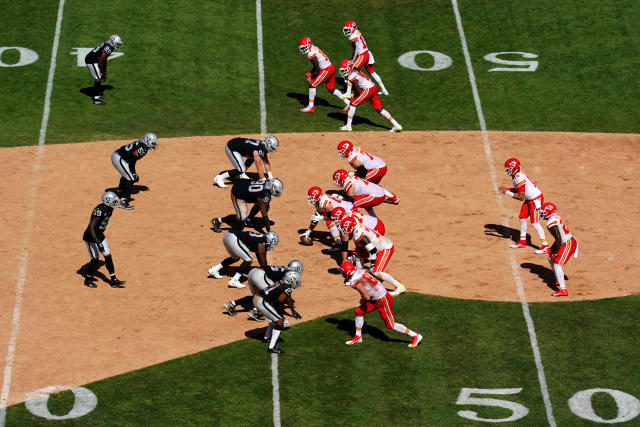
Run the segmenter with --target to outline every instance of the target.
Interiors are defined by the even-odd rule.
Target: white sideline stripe
[[[261,116],[260,123],[261,134],[266,134],[267,130],[266,119],[265,85],[264,78],[263,45],[262,31],[261,0],[256,0],[257,47],[259,83],[260,112]],[[278,354],[271,353],[272,361],[271,365],[272,377],[272,381],[273,421],[275,427],[281,427],[278,367]]]
[[[272,377],[273,399],[273,421],[275,427],[281,427],[280,410],[279,388],[278,371],[278,355],[274,353],[271,353],[272,359],[271,367],[272,371]]]
[[[556,427],[556,423],[554,417],[543,365],[537,340],[534,323],[531,316],[515,256],[509,252],[509,259],[513,275],[521,305],[526,322],[539,380],[542,395],[545,406],[548,423],[552,427]],[[454,11],[463,51],[471,85],[475,104],[481,129],[485,155],[486,160],[488,164],[491,176],[493,188],[497,188],[497,179],[492,157],[491,148],[475,77],[458,7],[457,0],[452,0],[452,4]],[[501,208],[504,206],[501,198],[496,193],[496,199]],[[504,218],[503,225],[507,226],[508,222]]]
[[[53,84],[53,80],[56,66],[57,53],[58,49],[60,32],[61,25],[65,0],[60,0],[55,31],[50,65],[47,84],[43,114],[42,122],[39,137],[39,144],[44,146],[50,111],[50,102]]]
[[[28,250],[34,215],[36,194],[39,183],[39,173],[50,110],[50,102],[58,48],[61,25],[65,0],[60,0],[59,5],[52,49],[52,53],[45,97],[43,116],[33,170],[34,176],[32,183],[31,199],[28,205],[24,239],[22,248],[18,273],[11,329],[3,373],[3,382],[0,397],[0,427],[4,427],[6,420],[6,411],[12,376],[12,370],[20,323],[20,318],[29,254]]]
[[[261,0],[256,0],[256,14],[257,36],[257,45],[259,84],[259,92],[260,114],[261,114],[260,123],[261,134],[266,134],[267,130],[266,127],[266,110],[265,89],[264,74],[263,51],[262,25],[261,10]]]

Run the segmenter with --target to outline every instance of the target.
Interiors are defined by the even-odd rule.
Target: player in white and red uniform
[[[544,231],[539,221],[539,210],[544,202],[544,198],[541,191],[525,173],[521,169],[519,160],[515,158],[509,158],[505,163],[505,173],[509,176],[511,176],[514,187],[510,188],[502,186],[499,187],[499,192],[503,193],[513,198],[524,202],[521,208],[519,216],[520,224],[520,236],[519,241],[511,245],[511,248],[526,248],[527,244],[526,240],[527,222],[527,216],[535,229],[541,241],[541,247],[534,252],[537,254],[546,254],[549,250],[549,246],[546,239]]]
[[[375,276],[381,280],[391,283],[395,288],[391,295],[396,296],[406,291],[406,287],[391,275],[384,271],[394,252],[394,245],[392,241],[386,237],[356,221],[352,216],[341,220],[340,227],[342,234],[347,238],[352,238],[357,247],[364,248],[365,251],[356,249],[356,253],[366,253],[368,260],[373,261],[374,265],[372,271]]]
[[[355,146],[349,141],[340,141],[337,147],[338,156],[342,158],[347,158],[350,165],[356,170],[354,175],[373,183],[378,184],[387,172],[387,164],[380,158],[367,152],[360,147]]]
[[[299,110],[304,113],[312,113],[315,111],[314,106],[314,102],[316,94],[316,87],[324,83],[329,92],[340,99],[348,105],[348,95],[342,94],[339,90],[335,89],[335,67],[324,52],[312,43],[311,39],[307,37],[303,37],[299,43],[299,49],[302,53],[307,55],[313,66],[312,70],[306,73],[306,77],[309,82],[309,101],[307,106]]]
[[[366,101],[369,101],[375,110],[389,121],[393,126],[390,132],[401,132],[403,128],[391,115],[388,111],[382,108],[381,102],[377,92],[377,86],[366,76],[361,71],[353,69],[353,63],[345,58],[340,64],[339,70],[344,79],[353,84],[355,92],[355,97],[348,105],[343,108],[343,112],[348,110],[347,117],[347,123],[339,129],[345,131],[352,131],[352,123],[355,112],[357,106],[362,104]]]
[[[384,224],[380,219],[367,215],[362,214],[355,208],[349,211],[339,206],[339,207],[334,208],[329,217],[338,228],[341,222],[345,218],[353,218],[360,224],[375,231],[384,237],[386,230]],[[369,253],[362,247],[356,246],[355,258],[354,259],[358,268],[361,268],[362,264],[362,259],[369,259]],[[341,262],[347,261],[349,236],[341,233]]]
[[[316,208],[316,212],[311,216],[311,222],[307,230],[299,236],[308,237],[319,221],[324,220],[334,240],[334,250],[339,250],[342,245],[339,227],[339,224],[334,224],[330,217],[331,211],[337,207],[341,207],[349,211],[353,209],[353,204],[345,200],[341,200],[328,194],[323,194],[320,187],[315,186],[308,189],[307,202]]]
[[[334,172],[332,176],[334,183],[339,187],[344,189],[347,196],[345,199],[353,202],[353,207],[365,209],[370,215],[376,217],[374,207],[379,205],[385,201],[394,204],[399,204],[399,200],[396,195],[386,190],[379,185],[348,174],[345,169],[339,169]]]
[[[403,334],[409,335],[412,339],[409,345],[410,348],[416,347],[422,339],[422,335],[395,321],[395,314],[393,310],[393,298],[386,290],[382,284],[369,271],[361,270],[356,270],[355,266],[350,262],[346,261],[341,264],[341,268],[346,278],[345,285],[357,290],[360,294],[360,305],[355,310],[355,336],[345,344],[350,345],[363,342],[362,331],[364,323],[364,315],[376,309],[388,328]]]
[[[567,263],[572,254],[576,259],[578,256],[578,243],[571,233],[566,225],[558,214],[556,206],[552,203],[547,202],[543,204],[540,210],[541,217],[547,221],[547,228],[553,236],[555,240],[549,251],[548,261],[555,275],[557,284],[560,288],[555,292],[551,296],[568,296],[568,292],[565,286],[564,273],[562,266]]]
[[[344,23],[343,28],[344,35],[348,37],[353,50],[353,54],[352,61],[356,70],[360,70],[364,64],[367,71],[374,79],[380,87],[381,91],[379,94],[385,95],[389,95],[379,75],[375,72],[374,65],[375,61],[373,55],[360,31],[357,28],[355,21],[349,20]],[[349,81],[347,89],[347,94],[351,93],[351,84]]]

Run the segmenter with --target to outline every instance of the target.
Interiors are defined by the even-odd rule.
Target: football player
[[[123,288],[126,282],[117,279],[111,253],[109,244],[104,234],[114,208],[119,207],[119,203],[117,195],[111,191],[106,191],[102,196],[102,202],[95,207],[92,212],[89,223],[83,234],[83,239],[86,245],[91,259],[88,264],[86,270],[84,285],[91,288],[97,288],[94,277],[99,267],[99,262],[100,254],[102,254],[105,260],[105,264],[110,276],[110,286],[114,288]]]
[[[348,97],[342,94],[339,90],[335,89],[335,67],[324,52],[312,43],[311,39],[307,37],[303,37],[299,42],[299,49],[301,53],[305,54],[312,64],[312,70],[306,73],[306,78],[309,83],[309,90],[308,105],[298,111],[305,113],[312,113],[315,111],[314,104],[317,86],[324,83],[328,91],[348,105]]]
[[[230,230],[223,235],[223,244],[229,256],[220,263],[211,267],[207,272],[215,278],[219,279],[223,277],[219,272],[223,268],[231,265],[241,259],[243,261],[237,271],[228,283],[228,287],[239,288],[244,288],[245,286],[241,281],[241,275],[247,273],[253,260],[252,252],[254,253],[261,268],[264,268],[267,264],[267,251],[273,250],[279,242],[279,237],[277,233],[270,231],[265,234],[235,230]]]
[[[361,71],[353,69],[353,63],[349,60],[345,59],[340,64],[339,70],[341,74],[347,81],[352,83],[355,91],[355,97],[349,104],[343,108],[343,112],[348,110],[347,117],[347,123],[339,129],[343,131],[352,131],[352,121],[355,114],[356,107],[362,104],[366,101],[369,101],[374,109],[389,121],[393,126],[390,132],[401,132],[403,128],[391,115],[387,110],[383,109],[377,90],[377,86],[366,76]]]
[[[360,178],[373,183],[378,184],[387,172],[387,164],[380,158],[367,152],[360,147],[355,146],[349,141],[345,140],[340,142],[337,147],[337,153],[340,158],[346,158],[351,166],[355,169],[355,175]]]
[[[396,195],[388,191],[379,185],[355,176],[351,176],[343,169],[339,169],[334,172],[332,176],[334,182],[339,188],[343,188],[346,193],[345,200],[352,202],[354,208],[364,208],[371,216],[376,217],[374,207],[379,205],[385,201],[395,205],[399,204],[399,200]]]
[[[265,179],[265,174],[269,179],[273,178],[270,163],[268,158],[268,154],[273,153],[279,148],[279,140],[274,135],[267,135],[264,140],[258,140],[254,139],[237,137],[228,141],[225,147],[225,152],[228,158],[235,169],[224,171],[215,176],[214,181],[219,187],[226,187],[224,179],[232,179],[238,176],[244,179],[250,179],[246,174],[247,169],[255,162],[259,178],[261,181]]]
[[[264,226],[267,232],[270,231],[270,221],[268,215],[272,196],[278,197],[282,194],[283,188],[283,184],[278,178],[274,178],[264,181],[257,181],[245,179],[240,179],[232,186],[231,195],[232,204],[236,213],[224,217],[212,218],[212,225],[215,232],[221,232],[220,225],[224,223],[231,225],[236,224],[241,226],[251,226],[253,217],[254,218],[258,211],[262,214]],[[248,214],[247,203],[254,204]]]
[[[550,295],[555,296],[568,296],[568,291],[565,286],[564,273],[562,266],[567,263],[572,254],[576,259],[578,256],[578,243],[562,219],[557,212],[556,206],[552,203],[546,202],[541,206],[540,213],[541,217],[546,220],[546,226],[555,239],[549,250],[548,260],[556,278],[556,284],[560,288]]]
[[[135,208],[127,202],[133,189],[133,184],[139,181],[139,177],[136,172],[136,162],[146,155],[149,150],[156,150],[158,147],[158,137],[153,133],[146,133],[142,138],[125,145],[121,147],[112,153],[111,158],[112,163],[121,176],[118,188],[116,191],[121,198],[121,207],[130,210]]]
[[[364,324],[364,315],[376,309],[385,323],[386,327],[411,337],[411,342],[408,347],[413,348],[417,346],[423,338],[421,334],[408,328],[404,325],[396,322],[393,307],[393,297],[375,277],[368,271],[356,268],[352,263],[347,261],[341,264],[341,268],[345,277],[345,285],[351,287],[360,293],[360,304],[355,310],[355,334],[350,340],[346,341],[347,346],[363,342],[362,331]]]
[[[537,254],[549,254],[549,248],[544,231],[539,221],[539,210],[544,202],[544,198],[542,192],[535,184],[521,169],[521,165],[518,159],[514,158],[508,158],[504,165],[506,175],[511,176],[514,187],[499,186],[499,192],[515,199],[523,202],[519,213],[520,231],[520,239],[509,247],[514,248],[527,248],[526,234],[527,235],[527,217],[539,236],[541,243],[541,247],[534,252]]]
[[[94,84],[92,93],[93,103],[96,105],[105,105],[106,103],[101,99],[104,95],[101,83],[102,82],[107,80],[107,65],[108,57],[116,50],[121,48],[122,44],[122,40],[120,36],[116,34],[110,36],[109,40],[99,44],[88,53],[85,57],[85,63],[94,79]]]
[[[343,25],[343,34],[348,37],[352,47],[353,52],[352,61],[356,70],[360,70],[364,64],[368,73],[372,76],[379,86],[381,90],[378,94],[389,95],[379,75],[375,72],[374,65],[374,58],[364,38],[361,33],[357,28],[356,22],[352,20],[348,20]],[[347,95],[351,93],[352,83],[348,81]]]
[[[316,212],[311,216],[311,220],[309,228],[298,237],[309,237],[310,233],[315,229],[319,221],[325,220],[327,226],[334,240],[334,247],[330,250],[335,251],[340,250],[341,246],[340,229],[330,218],[330,214],[332,210],[339,206],[350,211],[354,208],[351,202],[343,200],[340,196],[333,196],[323,193],[320,187],[315,186],[308,189],[307,202],[316,208]]]

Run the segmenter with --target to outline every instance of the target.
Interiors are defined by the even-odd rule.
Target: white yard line
[[[267,118],[265,95],[264,66],[263,55],[262,20],[261,0],[256,0],[257,49],[258,61],[259,87],[260,111],[261,116],[260,123],[261,134],[266,135],[267,131],[266,116]],[[273,423],[275,427],[281,427],[280,408],[279,386],[278,363],[278,354],[271,354],[272,358],[271,368],[272,374],[272,385],[273,415]]]
[[[526,322],[538,376],[541,391],[546,410],[547,419],[550,426],[555,427],[556,423],[553,414],[553,410],[550,398],[543,365],[537,340],[534,323],[532,318],[530,312],[515,256],[510,252],[509,257],[512,273]],[[482,135],[485,157],[489,167],[493,188],[497,188],[497,179],[485,120],[482,109],[481,102],[471,61],[460,14],[458,7],[457,0],[452,0],[452,4],[456,18],[457,25],[468,72],[469,78],[472,88],[473,95]],[[501,198],[496,194],[497,203],[502,207],[504,206]],[[508,227],[508,223],[505,218],[503,225]]]
[[[263,50],[262,25],[261,8],[261,0],[256,0],[256,14],[257,36],[257,45],[259,85],[260,119],[260,130],[262,135],[266,134],[267,130],[266,120],[267,114],[266,110],[265,89],[264,73]]]
[[[42,122],[39,137],[39,146],[36,152],[33,168],[33,176],[31,184],[30,199],[26,214],[25,233],[22,245],[16,287],[11,328],[3,372],[2,390],[0,394],[0,427],[5,426],[6,418],[6,409],[11,387],[12,373],[16,347],[20,325],[20,317],[26,280],[29,252],[29,247],[35,209],[37,190],[39,186],[40,178],[39,174],[43,153],[50,108],[50,101],[54,77],[61,25],[65,0],[60,0],[58,11],[46,91]]]

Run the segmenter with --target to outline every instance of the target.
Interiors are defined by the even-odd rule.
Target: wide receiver
[[[540,210],[541,217],[547,221],[547,228],[553,236],[555,240],[552,246],[550,247],[548,260],[551,268],[554,272],[559,289],[550,295],[554,296],[568,296],[568,292],[565,286],[564,273],[562,266],[567,263],[572,254],[576,259],[578,256],[578,243],[571,233],[566,225],[558,214],[556,206],[552,203],[547,202],[543,204]]]
[[[519,241],[511,245],[511,248],[526,248],[527,216],[538,234],[541,241],[541,248],[535,251],[536,254],[548,254],[549,248],[544,231],[539,222],[539,215],[538,211],[544,202],[544,198],[541,191],[525,173],[521,170],[521,166],[519,160],[515,158],[508,158],[504,165],[506,174],[511,177],[514,187],[510,188],[503,186],[498,187],[499,192],[504,194],[517,200],[523,201],[519,215],[520,227],[520,236]]]
[[[356,70],[360,70],[364,64],[367,71],[374,79],[379,86],[381,90],[378,94],[389,95],[379,75],[375,72],[374,65],[375,61],[373,55],[368,46],[362,34],[357,28],[356,22],[352,20],[348,20],[343,25],[343,34],[348,37],[352,47],[353,53],[352,61]],[[351,90],[352,85],[349,81],[347,89],[347,94],[349,94]]]
[[[313,66],[312,70],[306,73],[306,77],[309,83],[309,97],[308,105],[298,111],[305,113],[313,113],[315,110],[314,104],[317,86],[324,83],[329,93],[330,93],[342,100],[348,106],[348,95],[342,94],[339,90],[335,89],[335,67],[324,52],[312,43],[311,39],[307,37],[303,37],[299,42],[299,49],[301,53],[305,54]]]

